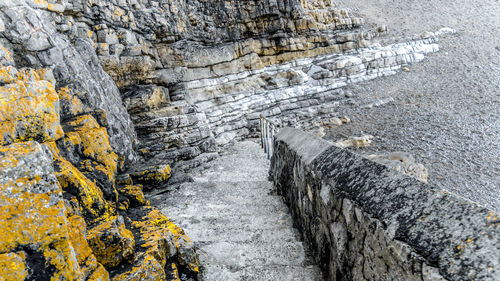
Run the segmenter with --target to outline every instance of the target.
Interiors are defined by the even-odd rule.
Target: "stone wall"
[[[381,46],[371,40],[387,33],[384,27],[368,30],[362,28],[364,20],[350,15],[327,0],[202,1],[184,0],[0,0],[0,169],[0,220],[15,222],[16,232],[0,246],[0,279],[131,280],[193,279],[198,271],[196,254],[189,238],[145,199],[143,189],[165,187],[171,175],[171,164],[188,169],[216,155],[217,146],[250,135],[260,113],[271,116],[279,115],[290,122],[324,114],[335,117],[335,108],[349,99],[340,88],[348,84],[395,73],[404,65],[422,60],[426,53],[438,51],[437,34],[425,34],[405,43]]]
[[[434,187],[333,145],[328,142],[296,129],[284,128],[279,133],[275,142],[275,150],[271,164],[270,175],[278,190],[284,197],[304,238],[311,247],[313,255],[323,268],[328,280],[498,280],[500,273],[500,216],[467,200]]]

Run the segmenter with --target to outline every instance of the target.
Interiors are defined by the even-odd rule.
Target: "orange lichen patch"
[[[90,230],[87,240],[92,250],[98,261],[107,267],[113,267],[118,265],[125,260],[131,262],[135,259],[135,241],[133,235],[130,230],[126,229],[125,225],[116,218],[97,226]]]
[[[11,52],[2,45],[0,45],[0,62],[4,59],[8,61],[6,62],[12,63],[14,62],[12,57]]]
[[[0,149],[0,220],[2,224],[0,231],[0,252],[5,253],[24,247],[28,247],[41,255],[45,260],[46,266],[51,266],[56,269],[51,271],[51,275],[54,280],[74,280],[79,274],[79,269],[73,249],[69,243],[66,216],[61,190],[56,183],[52,170],[50,160],[39,144],[32,142],[27,143],[16,143]]]
[[[144,195],[141,185],[128,185],[118,188],[118,193],[126,198],[127,198],[130,203],[131,206],[140,206],[145,205],[146,201]]]
[[[144,255],[134,263],[134,267],[129,271],[118,275],[112,278],[113,281],[140,281],[144,280],[159,281],[167,281],[165,273],[164,268],[153,256],[149,255]]]
[[[41,8],[47,8],[48,4],[50,4],[46,1],[48,0],[32,0],[32,3],[36,5],[36,7]]]
[[[130,175],[134,181],[140,183],[149,184],[160,183],[166,181],[171,175],[171,170],[170,165],[166,164],[159,165],[153,166],[146,169],[138,172],[134,172],[130,173]]]
[[[196,255],[194,251],[192,241],[185,235],[184,230],[173,223],[157,209],[153,207],[144,207],[144,210],[148,213],[139,220],[141,221],[133,221],[132,226],[140,232],[141,240],[145,242],[140,246],[145,249],[145,253],[150,254],[155,257],[162,266],[165,266],[167,259],[177,255],[180,264],[189,268],[192,272],[196,273],[199,272],[199,266]]]
[[[63,132],[60,124],[58,96],[52,84],[42,79],[45,74],[45,70],[36,71],[34,70],[17,71],[14,81],[10,84],[0,87],[0,145],[6,145],[14,142],[36,140],[40,142],[57,140],[63,136]]]
[[[24,252],[19,252],[15,253],[14,252],[10,253],[0,254],[0,280],[12,281],[17,280],[23,280],[28,276],[28,271],[26,266],[25,261],[26,256]]]
[[[98,262],[87,242],[86,237],[86,227],[84,219],[82,217],[74,215],[68,218],[69,228],[69,238],[72,245],[75,251],[77,260],[80,267],[81,275],[82,280],[92,280],[92,278],[95,280],[109,280],[109,273],[105,269],[102,264]]]
[[[91,181],[69,162],[61,156],[57,147],[53,142],[43,144],[50,149],[53,155],[54,167],[55,167],[57,180],[64,191],[75,196],[79,202],[80,210],[91,223],[95,223],[108,220],[115,215],[115,211],[110,203],[103,199],[103,195],[102,190]]]
[[[0,69],[0,82],[2,83],[9,84],[14,82],[17,76],[17,69],[12,66],[1,66]]]
[[[77,95],[72,93],[72,90],[68,87],[63,87],[58,90],[58,93],[62,111],[69,115],[71,115],[75,116],[83,113],[85,109],[85,107],[82,102],[77,96]]]
[[[100,126],[92,115],[82,115],[67,123],[71,128],[70,130],[66,132],[66,136],[65,141],[86,157],[94,160],[104,165],[106,169],[102,171],[108,176],[110,181],[113,181],[117,170],[118,156],[112,149],[109,142],[109,138],[106,129]]]

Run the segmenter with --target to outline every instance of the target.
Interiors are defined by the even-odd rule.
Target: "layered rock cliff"
[[[384,46],[371,43],[372,39],[386,32],[384,26],[374,30],[363,30],[363,19],[350,16],[346,11],[325,0],[206,1],[200,0],[10,0],[0,2],[0,209],[3,239],[0,245],[0,276],[8,280],[174,280],[195,278],[198,268],[196,254],[188,237],[144,198],[143,189],[165,185],[171,173],[170,163],[180,172],[213,157],[218,146],[249,135],[254,131],[260,114],[271,116],[279,115],[289,122],[302,122],[314,116],[334,117],[336,107],[349,100],[340,88],[344,85],[395,73],[401,66],[423,59],[424,54],[438,50],[436,34],[427,34],[410,42]]]

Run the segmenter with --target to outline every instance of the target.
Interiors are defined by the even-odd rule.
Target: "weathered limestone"
[[[170,175],[170,167],[165,162],[137,175],[121,176],[127,179],[126,183],[116,181],[117,173],[126,166],[124,156],[116,153],[106,127],[106,110],[90,110],[82,101],[79,94],[66,87],[56,90],[53,85],[57,82],[51,70],[47,69],[15,68],[13,58],[17,53],[2,46],[0,96],[0,209],[1,233],[4,239],[0,246],[0,280],[134,280],[137,276],[137,268],[144,268],[139,279],[154,280],[162,270],[164,276],[177,280],[183,274],[195,278],[198,271],[197,257],[192,244],[180,229],[163,216],[146,216],[136,219],[137,209],[148,209],[149,214],[160,213],[155,207],[148,207],[140,185],[134,185],[133,179],[147,183],[163,183]],[[158,244],[151,253],[145,256],[143,248],[153,247],[154,243]],[[149,227],[136,227],[131,219],[136,220]],[[149,270],[153,258],[160,267]],[[166,239],[177,249],[164,247]],[[151,231],[156,239],[151,239]]]
[[[67,17],[60,14],[57,9],[52,9],[56,1],[49,3],[45,0],[21,0],[17,1],[3,1],[0,5],[0,17],[6,29],[0,34],[0,45],[10,50],[11,64],[15,66],[26,66],[36,69],[46,68],[52,70],[53,76],[52,86],[57,90],[64,87],[71,96],[73,100],[78,99],[81,103],[81,111],[92,112],[98,109],[104,110],[105,114],[101,124],[109,130],[111,146],[125,159],[133,161],[136,157],[133,148],[135,137],[133,126],[128,115],[121,104],[118,88],[108,75],[104,71],[100,64],[91,40],[87,37],[73,37],[57,28],[61,25],[65,25],[76,31],[78,24],[71,20],[71,16]],[[61,116],[63,120],[68,116],[69,112],[62,111]]]
[[[150,86],[144,88],[128,90],[124,96],[129,111],[139,133],[141,151],[147,159],[160,155],[172,161],[193,158],[201,153],[214,151],[214,143],[221,145],[250,134],[255,128],[260,114],[267,116],[280,116],[281,120],[292,123],[316,115],[324,118],[333,117],[339,104],[348,99],[340,88],[349,84],[376,78],[381,76],[393,74],[404,65],[422,60],[425,54],[439,50],[436,36],[408,43],[398,44],[385,47],[374,46],[343,54],[334,54],[322,55],[312,58],[296,59],[290,62],[269,66],[254,70],[241,70],[245,67],[238,67],[226,74],[216,75],[209,75],[205,78],[182,83],[168,93],[171,99],[181,91],[186,101],[173,101],[153,110],[147,111],[150,107],[146,102],[157,104],[160,100],[152,98],[157,88]]]
[[[0,2],[0,150],[17,170],[35,173],[26,187],[21,172],[12,177],[3,173],[0,178],[8,188],[3,188],[9,208],[1,210],[0,215],[4,220],[23,222],[14,238],[23,240],[19,249],[10,239],[0,253],[0,277],[9,279],[104,280],[188,280],[196,278],[199,268],[193,244],[183,231],[146,201],[143,191],[164,186],[173,174],[171,165],[179,171],[186,170],[214,158],[219,147],[252,134],[260,114],[283,117],[286,122],[305,121],[320,116],[335,117],[335,108],[347,97],[340,88],[349,84],[395,73],[403,66],[422,60],[426,54],[438,50],[437,34],[427,34],[407,43],[380,46],[371,40],[387,32],[384,27],[373,30],[362,29],[363,20],[352,16],[325,0],[203,1],[158,0],[15,0]],[[286,278],[276,269],[260,267],[261,276]],[[292,272],[288,277],[301,276],[299,264],[283,265]],[[43,153],[46,160],[33,159],[34,163],[23,164],[21,160]],[[249,269],[241,269],[240,276],[249,276]],[[317,276],[317,269],[309,268],[310,276]],[[271,242],[261,251],[274,250]],[[290,246],[303,251],[300,245],[292,242]],[[34,201],[29,207],[23,198]],[[12,196],[11,184],[18,193]],[[21,231],[36,231],[32,236]],[[239,248],[240,254],[250,248]],[[232,249],[223,245],[224,252]]]
[[[328,280],[497,280],[499,275],[500,216],[467,200],[427,185],[383,165],[371,161],[297,129],[285,128],[280,131],[277,137],[275,150],[271,163],[270,176],[289,206],[296,222],[313,251],[313,255],[328,274]]]
[[[57,185],[57,181],[52,168],[50,155],[37,142],[25,142],[0,147],[0,220],[2,224],[0,231],[1,238],[0,247],[0,277],[10,280],[22,280],[28,277],[35,279],[50,278],[54,280],[75,280],[79,274],[79,267],[68,233],[68,224],[66,219],[65,208],[61,188]]]
[[[119,170],[137,158],[136,150],[144,162],[172,163],[194,159],[200,155],[214,153],[218,147],[254,132],[259,113],[268,116],[282,115],[284,120],[292,123],[309,118],[312,111],[329,118],[344,98],[339,88],[348,84],[395,73],[401,66],[419,61],[429,52],[438,51],[437,34],[428,33],[411,42],[382,47],[372,41],[387,32],[385,26],[372,31],[362,28],[363,20],[352,16],[329,1],[319,0],[276,0],[235,2],[213,1],[129,1],[113,0],[29,1],[19,0],[19,5],[1,5],[4,11],[0,17],[6,28],[3,37],[17,48],[19,54],[27,53],[28,66],[53,68],[57,89],[66,89],[67,95],[61,98],[62,114],[91,113],[108,132],[111,146],[120,157]],[[120,101],[116,84],[120,88],[121,96],[135,126],[135,131]],[[89,58],[88,64],[81,58]]]
[[[3,4],[4,16],[0,17],[7,28],[4,37],[23,53],[30,53],[27,64],[52,68],[57,82],[56,89],[67,87],[71,99],[61,99],[62,107],[73,107],[72,115],[76,111],[91,112],[103,128],[107,128],[111,145],[125,165],[136,158],[134,151],[135,144],[142,160],[162,163],[184,161],[215,152],[218,146],[250,134],[254,129],[260,112],[267,116],[283,115],[288,123],[310,117],[313,111],[330,118],[344,94],[336,89],[348,84],[395,73],[401,66],[421,60],[426,53],[437,51],[436,34],[428,34],[409,43],[380,47],[372,40],[386,32],[386,27],[370,30],[362,29],[363,21],[325,0],[276,0],[235,2],[215,1],[123,1],[119,0],[21,1],[26,7]],[[121,105],[115,83],[118,87],[136,128],[137,140],[129,118]],[[36,29],[32,31],[23,16],[28,15]],[[95,110],[103,110],[97,119]],[[90,59],[86,65],[81,57]],[[12,25],[19,18],[18,25]],[[24,32],[27,36],[17,36]]]

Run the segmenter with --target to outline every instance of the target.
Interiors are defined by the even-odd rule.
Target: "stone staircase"
[[[184,183],[179,189],[169,193],[160,206],[163,213],[184,229],[196,244],[202,270],[200,280],[260,280],[287,281],[292,280],[315,281],[322,280],[320,269],[310,262],[298,233],[293,227],[292,219],[281,197],[273,194],[273,184],[267,180],[269,162],[258,143],[244,140],[225,150],[219,158],[209,163],[209,168],[195,175],[194,182]]]

